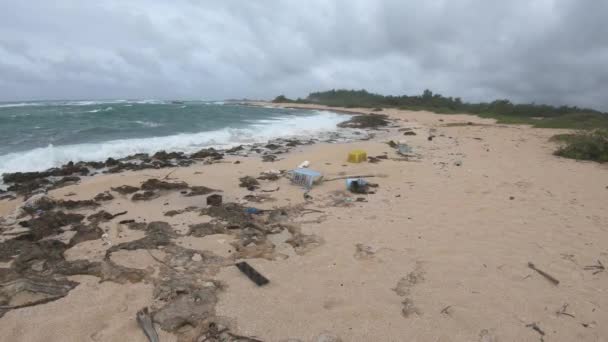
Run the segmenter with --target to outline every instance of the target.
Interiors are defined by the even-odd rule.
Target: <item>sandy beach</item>
[[[150,306],[161,341],[483,341],[608,341],[608,271],[600,267],[608,264],[608,165],[554,157],[555,144],[548,138],[562,131],[517,125],[497,125],[493,120],[467,115],[441,115],[428,112],[386,109],[382,111],[393,123],[375,132],[375,138],[365,141],[297,146],[273,162],[264,162],[257,156],[226,156],[220,163],[198,163],[175,169],[150,169],[85,177],[77,184],[50,191],[47,195],[56,200],[89,200],[108,190],[113,198],[96,206],[62,210],[87,217],[100,211],[125,214],[98,222],[104,236],[70,244],[59,258],[66,262],[85,260],[122,270],[103,279],[94,275],[66,275],[68,280],[79,283],[63,297],[47,303],[8,310],[0,320],[0,335],[4,341],[148,341],[136,320],[137,311]],[[160,191],[156,197],[139,202],[110,189],[125,185],[139,187],[149,179],[211,188],[227,202],[268,211],[262,214],[240,217],[234,222],[206,204],[207,195],[185,196],[182,189]],[[305,199],[305,191],[285,177],[262,181],[254,192],[239,186],[239,177],[258,177],[268,169],[292,170],[305,160],[327,180],[313,187]],[[367,181],[379,184],[372,194],[350,194],[340,176],[373,175]],[[233,265],[244,259],[271,282],[258,287]],[[346,163],[347,153],[359,148],[371,156],[388,156],[376,163]],[[0,217],[14,217],[23,200],[0,200]],[[4,242],[28,229],[6,220],[0,225]],[[3,299],[9,307],[31,302],[36,294],[28,290]],[[405,140],[414,152],[406,159],[385,142]],[[68,229],[45,240],[70,241],[77,233]],[[369,109],[347,108],[349,112],[370,113]],[[2,262],[2,273],[17,261]],[[192,313],[176,312],[187,307]],[[316,108],[320,106],[298,105],[303,108]],[[559,281],[553,283],[543,272]]]

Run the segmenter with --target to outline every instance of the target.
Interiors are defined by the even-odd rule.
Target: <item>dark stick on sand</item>
[[[240,262],[235,264],[238,269],[243,273],[251,280],[259,286],[262,286],[269,283],[269,280],[259,273],[251,266],[246,262]]]
[[[537,268],[536,267],[532,262],[528,262],[528,267],[534,270],[543,276],[550,281],[555,285],[557,285],[559,284],[559,280],[545,272]]]

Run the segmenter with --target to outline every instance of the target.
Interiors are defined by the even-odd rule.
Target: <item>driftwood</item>
[[[387,176],[385,175],[355,175],[351,176],[345,176],[328,179],[324,180],[324,182],[326,182],[338,180],[342,180],[350,178],[368,178],[381,177],[383,178]]]
[[[150,342],[159,342],[159,338],[157,333],[155,329],[150,315],[147,306],[141,310],[137,312],[136,317],[137,322]]]
[[[545,272],[537,268],[536,267],[532,262],[528,262],[528,267],[534,270],[543,276],[548,280],[554,284],[554,285],[558,285],[559,284],[559,280]]]
[[[604,271],[605,269],[604,265],[598,259],[597,263],[598,263],[597,265],[593,265],[585,266],[584,269],[587,270],[594,271],[593,274],[594,275]]]

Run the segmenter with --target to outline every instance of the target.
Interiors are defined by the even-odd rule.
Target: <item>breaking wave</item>
[[[344,120],[347,116],[327,111],[312,111],[313,115],[307,116],[286,116],[271,120],[260,120],[254,121],[248,126],[244,128],[232,128],[228,127],[218,130],[195,133],[187,133],[155,137],[112,140],[105,142],[55,146],[51,145],[44,147],[16,153],[12,153],[0,156],[0,174],[4,173],[24,171],[41,171],[50,168],[60,166],[70,161],[102,161],[110,157],[119,158],[138,153],[153,153],[163,150],[191,153],[205,147],[226,148],[242,144],[248,144],[264,142],[274,138],[285,137],[310,137],[336,130],[336,125]],[[141,121],[142,125],[155,123]]]

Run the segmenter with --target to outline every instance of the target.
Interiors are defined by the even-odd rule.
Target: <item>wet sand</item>
[[[497,125],[488,120],[466,115],[439,115],[426,112],[384,110],[400,126],[381,133],[381,138],[350,143],[299,146],[272,164],[253,157],[227,157],[224,163],[178,168],[169,179],[222,190],[223,202],[235,202],[262,209],[304,206],[319,212],[300,213],[291,219],[311,241],[300,245],[287,243],[285,233],[267,235],[274,246],[271,255],[246,260],[271,281],[267,286],[258,287],[232,265],[221,266],[211,277],[225,286],[218,294],[214,315],[225,318],[233,333],[266,341],[296,340],[315,341],[325,332],[347,341],[541,341],[597,341],[608,340],[608,270],[595,274],[584,266],[608,262],[608,166],[553,157],[554,144],[547,140],[559,131],[521,126]],[[80,284],[65,297],[46,304],[8,311],[0,320],[0,335],[8,341],[147,341],[135,320],[136,310],[153,305],[154,280],[130,284],[100,283],[95,276],[73,276]],[[192,206],[205,207],[205,196],[187,197],[174,190],[152,200],[137,202],[118,194],[100,208],[76,211],[88,215],[103,209],[111,213],[129,211],[124,215],[100,224],[112,245],[143,238],[144,233],[118,224],[120,220],[167,221],[178,235],[171,240],[181,246],[228,258],[236,252],[230,243],[236,238],[229,234],[213,234],[202,237],[186,236],[189,225],[208,222],[212,219],[193,211],[169,217],[163,213]],[[252,193],[238,184],[240,176],[257,176],[267,169],[292,169],[306,159],[328,179],[348,175],[378,175],[368,180],[379,184],[375,194],[357,195],[346,192],[343,180],[322,183],[310,191],[311,200],[305,201],[304,191],[284,178],[274,181],[260,181],[262,187],[253,193],[273,198],[260,203],[244,203],[243,197]],[[163,178],[170,169],[119,173],[85,178],[78,184],[49,192],[56,199],[84,200],[123,184],[138,186],[148,178]],[[112,260],[119,265],[159,272],[163,250],[123,250],[112,253]],[[79,243],[64,253],[67,260],[101,260],[109,245],[98,239]],[[372,156],[385,154],[390,158],[376,163],[347,164],[347,152],[354,149],[362,149]],[[416,155],[406,161],[384,142],[390,139],[407,141]],[[20,201],[0,201],[0,214],[7,217]],[[529,261],[561,282],[557,286],[528,266]],[[178,337],[157,327],[163,341],[175,341]],[[409,127],[418,135],[405,137],[397,128]],[[534,323],[545,335],[530,326]],[[434,140],[427,140],[432,129]]]

